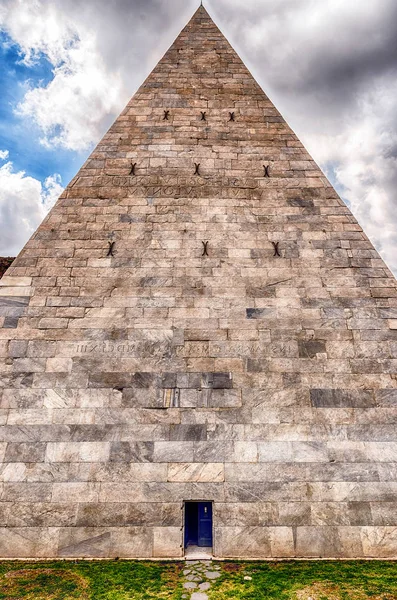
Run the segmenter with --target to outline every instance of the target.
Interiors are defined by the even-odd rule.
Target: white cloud
[[[12,162],[7,162],[0,169],[0,256],[15,256],[40,224],[63,190],[60,176],[55,174],[47,178],[43,185],[37,179],[27,176],[23,171],[15,172],[13,168]]]
[[[20,115],[30,118],[39,126],[43,133],[41,142],[48,147],[61,147],[78,151],[83,150],[99,138],[109,114],[116,113],[120,108],[120,99],[125,95],[124,84],[117,69],[108,70],[98,49],[96,35],[78,20],[74,21],[60,8],[56,4],[35,0],[8,2],[0,15],[0,22],[12,38],[19,45],[24,64],[30,65],[44,56],[53,66],[53,78],[48,84],[30,88],[16,110]]]
[[[3,161],[7,159],[9,155],[9,151],[7,150],[1,151],[0,149],[0,160]]]
[[[122,82],[118,74],[107,74],[100,57],[95,50],[95,41],[90,34],[84,41],[79,41],[71,48],[65,50],[63,63],[54,69],[54,79],[46,86],[29,89],[17,110],[23,116],[32,118],[43,132],[42,143],[48,147],[61,146],[71,150],[83,150],[100,137],[103,123],[107,116],[120,108],[120,98],[123,88]]]

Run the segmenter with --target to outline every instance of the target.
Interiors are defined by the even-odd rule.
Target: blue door
[[[198,502],[198,547],[212,547],[212,502]]]
[[[212,531],[213,527],[212,522],[212,502],[185,502],[185,549],[189,546],[212,547],[213,540],[212,537]]]

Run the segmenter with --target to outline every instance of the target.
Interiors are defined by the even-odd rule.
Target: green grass
[[[123,561],[89,561],[55,562],[42,563],[0,562],[0,600],[71,600],[75,598],[82,600],[150,600],[154,599],[165,600],[180,600],[182,593],[182,581],[179,575],[184,563],[170,563]]]
[[[51,562],[23,563],[25,562],[0,562],[0,600],[134,600],[181,600],[183,589],[182,562],[95,561]],[[314,561],[292,562],[277,563],[257,562],[220,562],[222,576],[210,585],[209,600],[364,600],[397,600],[397,562],[373,561],[324,562]],[[250,581],[243,578],[250,577]]]
[[[397,562],[357,561],[340,562],[316,561],[291,562],[272,563],[260,562],[224,563],[222,575],[211,588],[209,600],[224,600],[228,599],[251,600],[362,600],[366,599],[379,600],[397,600]],[[244,581],[244,576],[252,577],[252,580]]]

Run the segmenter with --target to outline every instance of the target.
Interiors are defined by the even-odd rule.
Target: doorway
[[[185,553],[190,555],[199,554],[204,552],[212,555],[213,537],[213,533],[212,502],[185,502],[184,544],[185,548]]]

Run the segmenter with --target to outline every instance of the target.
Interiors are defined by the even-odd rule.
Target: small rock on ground
[[[208,598],[207,594],[198,592],[192,593],[191,600],[208,600]]]
[[[206,578],[211,580],[216,579],[219,577],[220,577],[220,573],[215,571],[207,571],[206,570],[205,575]]]
[[[193,589],[197,588],[197,584],[193,582],[188,582],[183,584],[184,589]]]
[[[210,589],[210,583],[208,582],[203,582],[205,583],[201,583],[199,586],[200,591],[206,591]]]

